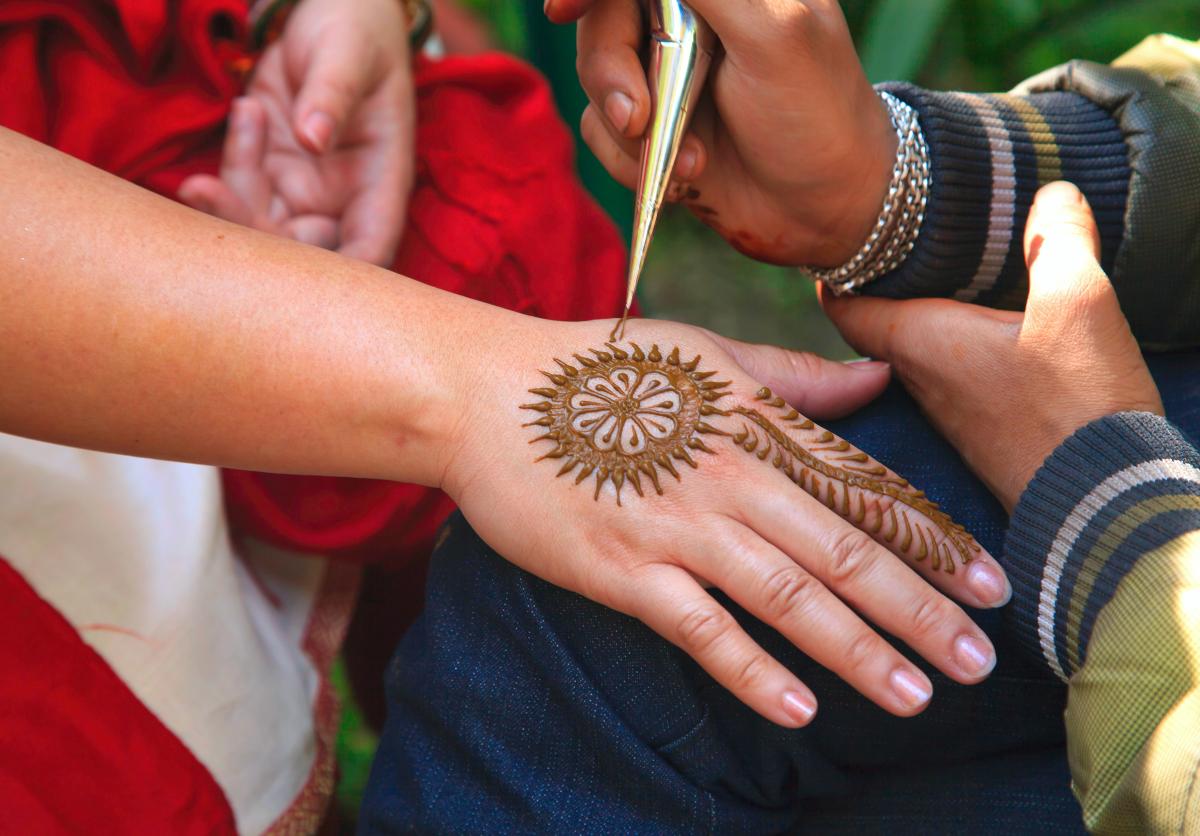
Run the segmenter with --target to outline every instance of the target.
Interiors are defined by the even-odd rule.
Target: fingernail
[[[1084,195],[1074,184],[1066,181],[1057,181],[1042,188],[1038,195],[1038,199],[1050,204],[1063,205],[1077,204],[1082,206],[1086,201]]]
[[[891,365],[887,362],[867,359],[856,359],[858,360],[847,361],[844,365],[856,370],[874,372],[889,369]]]
[[[692,176],[698,161],[698,154],[693,148],[685,146],[680,152],[677,167],[677,171],[680,177],[686,179]]]
[[[981,677],[990,673],[996,664],[996,656],[990,645],[973,636],[960,636],[954,643],[954,655],[959,666],[964,672],[973,677]]]
[[[634,103],[628,95],[620,91],[614,91],[606,98],[604,107],[606,116],[612,125],[623,134],[627,131],[634,111]]]
[[[999,568],[991,564],[980,561],[974,561],[967,571],[967,585],[981,601],[994,607],[1004,606],[1011,599],[1012,593],[1011,585],[1006,576]]]
[[[904,706],[908,708],[918,708],[929,702],[932,692],[932,686],[924,676],[905,669],[898,669],[892,673],[890,680],[894,692]]]
[[[786,692],[782,699],[784,710],[793,721],[801,725],[807,725],[812,719],[816,712],[816,707],[810,698],[799,692]]]
[[[332,117],[325,113],[319,111],[309,115],[304,122],[303,129],[305,137],[316,151],[322,152],[326,151],[335,129],[335,123]]]

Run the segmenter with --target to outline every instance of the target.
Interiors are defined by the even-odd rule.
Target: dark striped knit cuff
[[[1200,530],[1200,454],[1168,421],[1155,415],[1131,412],[1105,417],[1078,431],[1052,454],[1024,492],[1013,515],[1005,545],[1005,566],[1015,591],[1009,613],[1020,642],[1041,658],[1058,677],[1068,679],[1083,665],[1095,618],[1142,556],[1187,533]]]
[[[865,294],[898,298],[941,296],[1005,309],[1023,309],[1027,293],[1027,275],[1023,251],[1024,228],[1036,191],[1043,185],[1063,178],[1076,184],[1091,203],[1101,230],[1104,266],[1109,269],[1121,243],[1130,178],[1127,148],[1121,131],[1109,112],[1073,92],[1049,92],[1024,96],[939,93],[906,84],[887,84],[880,87],[916,108],[930,151],[933,182],[925,221],[914,250],[899,269],[864,288]]]

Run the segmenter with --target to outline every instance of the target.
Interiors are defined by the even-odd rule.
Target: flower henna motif
[[[698,371],[700,357],[684,363],[677,348],[665,358],[656,345],[647,352],[634,343],[629,352],[611,343],[603,350],[591,349],[592,357],[574,354],[575,365],[556,359],[561,373],[542,372],[554,386],[530,390],[545,400],[521,408],[545,414],[529,425],[544,428],[546,433],[533,441],[553,441],[556,448],[540,458],[562,460],[561,477],[578,469],[576,484],[594,476],[596,498],[607,481],[614,483],[619,505],[623,486],[628,482],[640,496],[645,494],[644,477],[658,494],[662,494],[661,470],[679,479],[678,464],[697,468],[692,451],[713,453],[698,436],[716,430],[701,419],[721,412],[712,405],[723,396],[729,382],[710,381],[714,373]]]
[[[799,488],[879,540],[893,546],[918,563],[928,560],[932,568],[955,573],[955,554],[964,565],[981,549],[972,537],[920,491],[875,460],[798,413],[768,389],[759,390],[754,407],[738,404],[722,407],[717,404],[728,395],[729,381],[712,381],[715,372],[699,370],[701,357],[684,362],[677,347],[664,357],[656,345],[647,353],[634,343],[628,352],[610,341],[604,350],[590,349],[590,357],[574,353],[574,364],[555,359],[560,372],[541,372],[553,385],[529,391],[543,399],[520,408],[542,414],[528,425],[545,430],[530,443],[553,442],[555,448],[538,458],[562,461],[559,477],[575,472],[575,484],[594,478],[596,500],[606,482],[612,482],[620,506],[622,489],[628,482],[640,497],[645,495],[645,479],[657,494],[662,494],[661,470],[680,480],[679,464],[699,468],[693,452],[716,453],[700,438],[705,435],[724,437],[737,448],[780,471]],[[728,429],[709,423],[709,418],[729,424]]]

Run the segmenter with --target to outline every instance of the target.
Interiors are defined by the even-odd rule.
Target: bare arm
[[[9,131],[0,131],[0,359],[0,431],[113,452],[277,471],[383,477],[429,484],[440,483],[443,443],[454,425],[452,407],[460,398],[463,342],[447,329],[476,334],[523,318],[425,286],[372,266],[208,217],[165,200]]]
[[[888,381],[886,366],[851,368],[764,347],[737,345],[688,326],[640,321],[632,328],[647,346],[599,347],[612,322],[567,324],[539,321],[453,296],[365,264],[212,219],[139,190],[14,134],[2,132],[0,153],[0,430],[101,450],[270,470],[383,477],[443,486],[489,543],[518,564],[550,581],[639,618],[687,651],[745,702],[776,723],[795,727],[812,720],[816,696],[758,647],[696,579],[721,587],[886,709],[903,717],[921,711],[932,696],[927,676],[876,635],[847,604],[904,640],[960,683],[979,682],[994,665],[994,651],[976,626],[933,587],[976,606],[996,606],[1008,596],[1001,569],[920,492],[785,404],[819,417],[845,413],[875,396]],[[553,479],[568,451],[583,477]],[[634,376],[645,381],[618,397]]]

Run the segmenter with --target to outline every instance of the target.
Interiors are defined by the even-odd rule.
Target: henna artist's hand
[[[691,0],[692,7],[711,24],[723,43],[677,165],[674,194],[736,247],[754,258],[785,264],[833,267],[846,261],[862,245],[878,215],[890,180],[896,151],[896,138],[886,111],[865,77],[838,3],[825,0],[745,0]],[[637,184],[640,143],[651,115],[648,83],[639,55],[645,40],[644,14],[639,0],[548,0],[546,14],[559,23],[578,19],[578,70],[591,102],[582,119],[583,138],[614,178],[632,189]]]
[[[245,96],[234,103],[219,177],[195,174],[183,183],[178,197],[190,206],[224,219],[330,249],[383,266],[390,266],[403,229],[405,210],[413,181],[415,108],[406,16],[399,0],[302,0],[292,14],[280,39],[266,49]]]
[[[835,298],[821,288],[825,308],[848,341],[864,354],[888,359],[930,418],[1010,512],[1041,463],[1074,431],[1100,417],[1129,409],[1163,414],[1162,402],[1111,285],[1098,264],[1099,234],[1084,196],[1071,184],[1057,182],[1042,189],[1033,208],[1024,238],[1031,277],[1026,313],[1003,312],[947,300],[894,301],[874,298]]]
[[[705,587],[716,586],[888,711],[905,717],[922,711],[932,692],[927,678],[862,620],[900,638],[957,682],[976,683],[994,666],[994,651],[982,631],[944,593],[976,607],[998,606],[1007,599],[1007,583],[997,563],[914,487],[804,416],[837,417],[857,408],[880,394],[889,377],[885,364],[843,365],[777,349],[731,342],[699,329],[661,322],[638,322],[620,345],[601,342],[613,323],[554,325],[551,330],[492,335],[522,348],[519,357],[494,356],[489,377],[473,383],[476,402],[464,404],[457,451],[442,482],[479,533],[502,554],[544,579],[635,617],[693,656],[713,677],[768,719],[788,727],[804,726],[817,708],[813,692],[751,639]],[[494,423],[483,406],[505,404]]]

